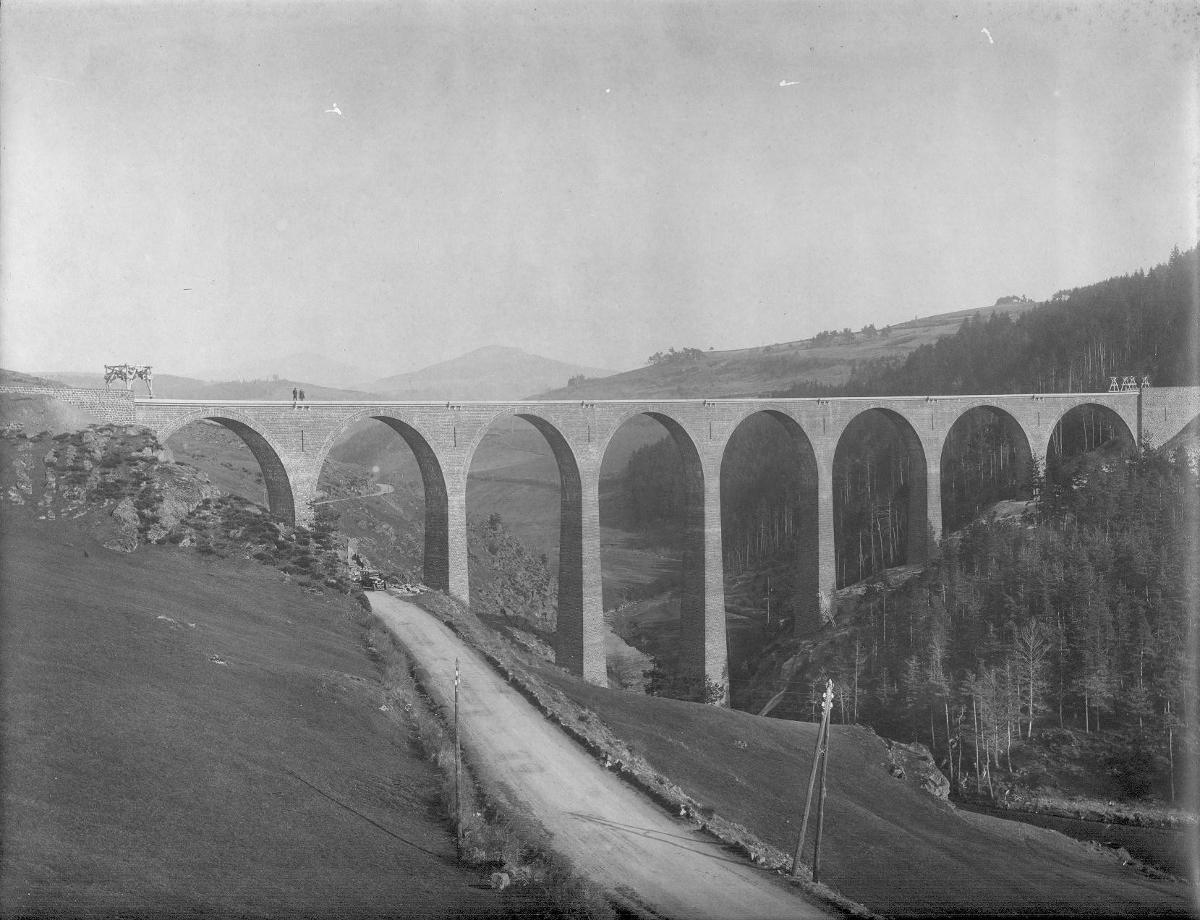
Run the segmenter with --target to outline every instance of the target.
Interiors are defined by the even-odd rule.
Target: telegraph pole
[[[454,689],[454,747],[455,769],[455,802],[456,824],[456,844],[460,858],[462,850],[462,811],[460,778],[461,770],[461,759],[459,733],[459,687],[460,683],[459,662],[456,657],[455,664]]]
[[[815,845],[813,867],[813,880],[818,882],[820,845],[823,820],[825,789],[825,767],[827,762],[829,722],[833,699],[833,681],[829,679],[822,698],[822,716],[811,769],[801,827],[791,868],[791,873],[794,877],[798,872],[805,842],[812,801],[818,770],[821,774],[821,786],[818,810],[817,834]]]

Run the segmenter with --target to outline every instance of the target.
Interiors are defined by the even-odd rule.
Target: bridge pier
[[[815,547],[801,547],[801,552],[816,559],[813,583],[805,587],[814,593],[805,599],[803,617],[798,613],[793,631],[796,636],[814,631],[821,625],[832,620],[836,612],[836,597],[837,577],[835,531],[834,524],[833,461],[832,451],[817,464],[817,530]]]
[[[448,486],[446,493],[445,541],[446,551],[446,580],[444,585],[429,585],[440,589],[464,604],[470,604],[467,525],[466,487],[465,480]],[[427,510],[427,528],[431,525]],[[437,538],[440,544],[442,536],[438,533]]]
[[[690,668],[702,676],[702,688],[717,684],[722,690],[720,698],[711,702],[727,703],[728,697],[728,668],[721,515],[720,456],[704,464],[701,543],[696,561],[702,570],[693,576],[703,593],[698,602],[682,610],[681,639],[685,674]],[[685,568],[685,586],[690,579]]]
[[[561,495],[557,622],[555,641],[556,663],[591,683],[606,687],[607,676],[601,568],[599,514],[599,466],[594,465],[580,470],[575,482],[563,482]]]

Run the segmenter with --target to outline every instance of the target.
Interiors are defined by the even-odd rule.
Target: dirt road
[[[430,676],[428,690],[442,703],[452,699],[455,657],[460,661],[460,731],[467,758],[487,782],[501,784],[551,835],[552,848],[571,859],[575,867],[627,905],[658,916],[677,918],[791,918],[836,916],[831,910],[808,901],[779,878],[728,852],[687,823],[676,819],[612,775],[551,723],[440,622],[416,606],[381,592],[370,594],[373,608]]]

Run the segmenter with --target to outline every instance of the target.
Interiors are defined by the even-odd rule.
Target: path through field
[[[574,742],[548,720],[440,622],[420,608],[380,591],[370,594],[372,607],[429,675],[429,692],[442,703],[452,699],[455,658],[460,661],[460,729],[467,758],[486,781],[500,785],[551,834],[552,848],[571,859],[576,869],[638,911],[674,918],[792,918],[832,916],[832,912],[809,901],[770,872],[755,868],[682,820],[677,820],[601,767]]]

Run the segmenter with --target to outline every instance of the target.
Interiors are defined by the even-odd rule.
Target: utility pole
[[[823,827],[824,804],[826,783],[825,779],[828,754],[828,737],[830,716],[833,700],[833,681],[829,679],[822,698],[822,716],[811,769],[801,827],[791,868],[791,873],[794,877],[798,872],[805,842],[814,789],[818,772],[820,769],[821,783],[818,806],[817,832],[814,851],[813,870],[813,882],[819,881],[819,860],[821,836]]]
[[[462,856],[462,811],[460,778],[461,770],[461,759],[459,733],[459,687],[460,683],[459,662],[456,657],[455,664],[454,689],[454,746],[455,768],[455,799],[456,821],[456,844],[459,856]]]

